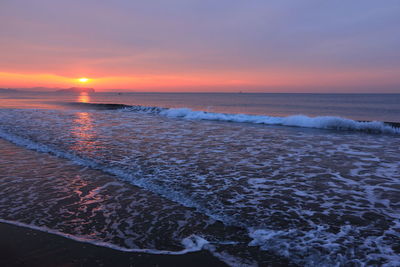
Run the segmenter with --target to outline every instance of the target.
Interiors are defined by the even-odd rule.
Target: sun
[[[82,83],[85,83],[89,81],[89,78],[83,77],[81,78],[79,78],[78,81]]]

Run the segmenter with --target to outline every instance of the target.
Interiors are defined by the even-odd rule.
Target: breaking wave
[[[177,187],[165,186],[157,180],[151,180],[147,179],[142,175],[140,167],[130,168],[123,164],[117,164],[114,157],[110,160],[102,160],[102,157],[96,157],[90,156],[90,153],[75,153],[76,151],[64,148],[55,144],[62,140],[61,142],[69,142],[61,137],[59,137],[52,141],[47,137],[49,132],[40,130],[42,129],[49,129],[49,124],[39,124],[31,128],[32,133],[24,135],[21,131],[25,131],[27,119],[26,113],[18,114],[26,121],[15,119],[19,116],[7,118],[11,121],[16,121],[25,126],[20,128],[11,123],[13,129],[20,129],[13,131],[8,131],[5,122],[4,130],[0,129],[0,137],[1,137],[17,145],[40,152],[49,153],[59,157],[68,159],[79,165],[101,170],[106,173],[112,174],[123,180],[128,181],[132,184],[158,194],[168,199],[187,207],[195,208],[202,213],[216,220],[219,220],[225,224],[244,228],[248,230],[248,235],[251,239],[248,243],[249,246],[255,246],[267,251],[272,251],[278,255],[288,258],[295,263],[302,265],[311,266],[320,265],[331,266],[345,265],[353,264],[357,266],[365,265],[365,262],[388,262],[387,266],[396,266],[390,264],[399,262],[399,257],[396,253],[396,248],[393,244],[392,238],[398,236],[397,230],[399,225],[397,216],[389,206],[390,202],[385,199],[380,202],[381,206],[385,206],[391,214],[387,215],[384,213],[387,218],[394,217],[394,225],[379,236],[371,235],[366,231],[369,235],[362,236],[364,226],[358,226],[352,227],[346,224],[338,225],[340,227],[338,231],[332,232],[327,226],[315,224],[311,219],[309,223],[310,227],[305,229],[293,227],[286,229],[275,228],[267,229],[268,224],[258,225],[253,228],[251,223],[246,223],[241,218],[235,217],[228,213],[220,213],[215,209],[210,209],[202,203],[197,201],[186,194],[182,187]],[[193,111],[189,109],[181,109],[134,106],[135,107],[124,107],[122,111],[128,111],[147,113],[155,113],[164,116],[175,118],[180,118],[202,120],[212,120],[256,123],[273,124],[258,121],[231,119],[234,118],[257,118],[271,118],[284,120],[293,117],[302,117],[300,116],[293,116],[284,118],[252,115],[214,113],[198,111]],[[357,174],[368,168],[364,161],[371,161],[370,166],[377,165],[378,158],[362,151],[355,151],[344,147],[347,154],[356,153],[352,155],[361,155],[359,160],[365,163],[360,165],[357,161],[353,164],[359,168],[349,172],[353,176],[357,179],[357,183],[348,178],[350,177],[343,177],[337,173],[323,173],[307,171],[311,174],[307,179],[314,177],[325,177],[322,175],[329,175],[332,177],[339,177],[339,182],[333,183],[334,179],[330,177],[329,183],[329,187],[334,187],[335,192],[339,192],[340,184],[345,184],[344,187],[350,187],[354,184],[361,184],[358,179],[366,180],[369,179]],[[182,244],[184,249],[188,249],[192,248],[197,249],[208,249],[216,256],[218,252],[213,251],[208,244],[202,239],[197,239],[192,235],[184,235],[189,237],[189,239],[185,238]],[[110,116],[121,122],[124,132],[132,131],[125,119],[132,117],[130,113],[121,114],[112,112],[95,112],[91,115]],[[265,189],[273,188],[269,192],[272,196],[274,188],[269,186],[266,180],[260,181],[260,178],[251,178],[246,174],[249,182],[245,183],[243,187],[246,190],[251,186],[255,188],[261,188],[263,185]],[[376,178],[385,179],[386,185],[388,179],[395,179],[397,165],[396,160],[393,164],[393,172],[386,166],[388,174],[381,177],[378,173],[382,171],[377,170],[377,175],[371,172],[371,176],[374,175],[374,179],[373,183],[375,184]],[[292,186],[297,189],[293,190],[294,194],[301,197],[294,198],[296,201],[302,198],[311,198],[313,203],[317,199],[314,195],[311,197],[301,191],[297,190],[300,184],[296,182]],[[278,161],[280,170],[284,170],[284,173],[289,173],[289,178],[293,172],[289,171],[299,169],[286,169],[289,165],[293,165],[291,161],[284,158],[283,161]],[[243,198],[236,200],[239,205],[232,207],[238,210],[245,206],[246,202]],[[59,119],[51,122],[55,125],[71,125],[71,118],[63,123]],[[52,118],[57,118],[54,112],[48,112],[49,117],[40,116],[44,121],[48,121]],[[375,197],[370,187],[365,186],[367,194],[375,202]],[[346,188],[343,194],[358,195],[358,191],[352,191]],[[328,209],[331,205],[328,201],[321,204],[321,208]],[[334,152],[342,152],[339,143],[331,146],[337,147]],[[358,203],[356,207],[366,207],[363,203],[365,199],[361,199]],[[281,177],[275,185],[285,185],[284,181]],[[168,177],[174,176],[162,176],[163,172],[158,172],[153,176]],[[216,187],[214,184],[205,184],[207,187],[207,192],[212,190],[209,185]],[[349,121],[355,123],[365,123],[333,117],[340,120]],[[160,138],[160,131],[155,131],[157,138],[152,140],[156,140]],[[307,216],[313,216],[312,210],[304,210],[304,212],[309,212]],[[141,121],[145,116],[137,115],[137,121]],[[190,170],[189,165],[185,165],[181,162],[179,165]],[[378,189],[384,191],[385,187],[378,183]],[[210,240],[210,244],[213,244],[214,240],[206,235],[206,239]],[[35,139],[35,127],[40,129]],[[313,188],[316,184],[320,186],[323,184],[310,182]],[[105,243],[95,241],[99,245],[107,245],[110,243]],[[115,136],[117,127],[113,130],[111,137]],[[333,153],[321,148],[322,153]],[[374,207],[377,207],[380,214],[382,209],[374,203]],[[257,197],[248,203],[257,203]],[[110,123],[104,123],[104,127],[108,129]],[[249,142],[244,142],[250,147],[255,147],[254,143],[250,146]],[[277,194],[276,199],[280,200],[282,195]],[[99,136],[103,137],[108,136],[99,132]],[[191,180],[187,177],[188,184],[196,180]],[[246,196],[251,196],[249,191],[245,191]],[[322,188],[323,194],[327,194],[327,190]],[[378,148],[384,150],[378,141]],[[268,180],[275,175],[268,174]],[[339,207],[332,204],[332,210]],[[212,174],[213,180],[216,181],[216,175]],[[104,117],[96,121],[104,122]],[[301,127],[310,127],[312,126],[294,125]],[[231,173],[229,177],[234,177],[235,173]],[[225,187],[230,191],[234,187]],[[375,226],[373,225],[366,229],[367,231]],[[288,157],[292,158],[291,153],[287,153]],[[288,211],[284,216],[291,216]],[[183,122],[176,120],[171,120],[171,122]],[[304,149],[298,153],[305,154]],[[58,135],[63,131],[55,131]],[[197,179],[205,179],[197,175]],[[366,217],[368,222],[374,221]],[[146,116],[156,118],[161,119],[156,116]],[[94,120],[93,125],[99,125]],[[164,142],[169,144],[173,145],[173,142]],[[254,217],[254,212],[248,214]],[[252,166],[249,162],[245,166]],[[354,206],[354,202],[350,202],[350,205]],[[48,231],[43,228],[37,230]],[[226,255],[219,256],[226,259]],[[304,116],[309,119],[317,119]],[[233,156],[233,162],[237,162]],[[167,151],[166,147],[161,150]],[[283,193],[288,194],[286,189]],[[29,225],[20,225],[22,226],[29,227]],[[233,179],[222,179],[228,181]],[[144,124],[152,124],[150,123],[144,122]],[[130,150],[132,146],[127,146]],[[288,151],[298,151],[296,149]],[[131,166],[133,161],[129,161]],[[286,167],[283,162],[287,162]],[[230,202],[234,198],[229,198]],[[230,264],[235,266],[240,264]],[[386,128],[391,126],[384,125]],[[151,166],[154,170],[155,165]],[[176,176],[183,177],[181,174]],[[279,125],[288,125],[282,123]],[[179,141],[183,142],[184,138]],[[202,181],[197,184],[201,185]],[[247,207],[251,208],[252,204]],[[74,235],[69,237],[75,238]],[[209,116],[211,118],[203,118]],[[390,140],[391,136],[387,136]],[[297,158],[301,161],[301,157]],[[385,163],[387,166],[391,164]],[[339,198],[341,202],[343,198]],[[346,203],[346,211],[348,206]],[[363,243],[361,245],[358,240]],[[314,138],[311,139],[314,143]],[[224,141],[230,139],[223,139]],[[142,251],[134,250],[140,252],[144,252]],[[220,125],[224,128],[224,125]],[[393,153],[388,155],[394,155]],[[222,187],[218,187],[218,190]],[[228,166],[223,167],[228,168]]]
[[[358,131],[376,133],[381,133],[400,134],[400,128],[396,128],[386,123],[377,121],[359,121],[333,116],[323,116],[311,117],[303,115],[296,115],[284,117],[279,117],[260,115],[234,114],[215,113],[200,111],[195,111],[185,108],[180,108],[178,109],[169,109],[161,111],[160,114],[170,117],[179,117],[189,119],[209,120],[234,122],[249,123],[272,125],[276,125],[300,127],[310,128],[342,130],[351,131]]]
[[[400,134],[400,123],[392,122],[370,121],[360,121],[334,116],[320,116],[312,117],[304,115],[293,115],[285,117],[245,114],[238,114],[220,113],[201,111],[197,111],[187,108],[168,108],[147,106],[116,104],[90,103],[70,103],[76,106],[104,110],[117,110],[144,113],[148,113],[157,114],[172,118],[180,118],[192,120],[205,120],[218,121],[259,124],[288,126],[309,128],[364,132],[373,133]]]

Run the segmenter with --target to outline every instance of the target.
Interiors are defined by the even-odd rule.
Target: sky
[[[354,93],[358,92],[381,93],[400,93],[400,1],[354,0],[350,1],[292,0],[143,0],[0,0],[0,87],[18,88],[35,87],[66,87],[79,86],[92,87],[100,91],[172,91],[243,92],[289,92]],[[82,76],[89,79],[86,83],[78,82]]]

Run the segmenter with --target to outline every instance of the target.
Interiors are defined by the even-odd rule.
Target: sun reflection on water
[[[93,128],[93,120],[89,112],[76,112],[76,118],[73,120],[74,124],[71,130],[73,136],[75,140],[74,144],[71,148],[76,151],[94,151],[96,137]]]
[[[77,102],[82,103],[89,103],[90,101],[90,95],[86,92],[80,92],[79,96],[78,97]]]

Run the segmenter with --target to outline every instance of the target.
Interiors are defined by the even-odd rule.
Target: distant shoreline
[[[97,91],[93,88],[86,88],[88,89],[92,89],[96,92],[88,92],[91,93],[98,93],[121,94],[236,94],[240,95],[253,94],[258,94],[281,95],[400,95],[400,93],[372,93],[368,92],[352,93],[348,93],[312,92],[257,92],[253,91],[249,92],[243,91],[235,91],[229,92],[217,91],[213,92],[205,91],[135,91],[137,90],[128,91],[124,90],[118,91],[118,89],[111,89],[103,91]],[[15,92],[22,93],[20,92],[33,93],[56,93],[60,92],[67,93],[80,93],[81,91],[77,90],[73,90],[74,87],[70,88],[45,88],[41,87],[39,88],[33,87],[35,88],[0,88],[0,93],[7,92]]]

